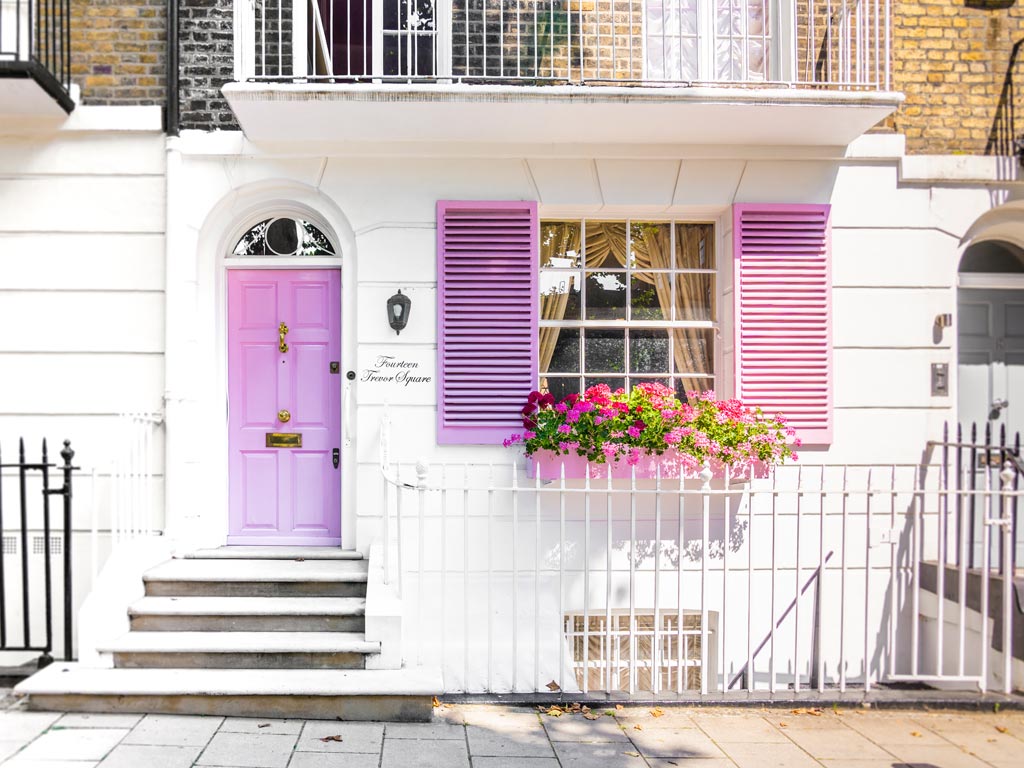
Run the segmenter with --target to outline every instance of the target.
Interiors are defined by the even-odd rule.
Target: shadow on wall
[[[1018,127],[1017,120],[1020,110],[1017,103],[1019,97],[1016,84],[1020,75],[1024,74],[1018,71],[1023,64],[1021,50],[1024,38],[1015,43],[1012,48],[1003,84],[985,151],[985,155],[1008,156],[1017,156],[1022,150],[1021,139],[1022,127]],[[1014,0],[1009,0],[1008,4],[999,7],[1008,7],[1013,4]],[[985,0],[976,0],[987,7]]]

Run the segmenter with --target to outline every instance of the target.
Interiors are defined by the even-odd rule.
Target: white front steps
[[[360,632],[364,630],[365,599],[360,597],[239,597],[199,596],[147,596],[132,604],[128,611],[132,630],[147,631],[315,631]]]
[[[113,654],[115,666],[121,668],[330,669],[356,669],[365,667],[365,655],[381,652],[379,643],[367,642],[363,633],[327,632],[175,631],[170,632],[132,631],[98,650]]]
[[[434,668],[408,668],[396,670],[264,670],[255,675],[251,670],[197,669],[95,669],[73,664],[56,662],[17,686],[18,692],[30,695],[30,708],[57,711],[96,712],[139,712],[258,717],[311,718],[325,719],[426,721],[432,717],[432,697],[443,689],[440,672]]]
[[[443,688],[438,670],[366,669],[368,656],[380,664],[381,643],[366,641],[365,624],[368,563],[357,554],[332,548],[313,548],[315,556],[304,558],[305,548],[245,547],[245,558],[230,548],[201,551],[160,564],[141,575],[146,595],[127,608],[131,631],[97,648],[112,659],[114,669],[88,668],[73,664],[55,664],[19,685],[17,691],[30,695],[29,708],[101,712],[171,712],[280,717],[423,720],[432,717],[431,698]]]

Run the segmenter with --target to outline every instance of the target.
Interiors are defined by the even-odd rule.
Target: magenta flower
[[[641,430],[634,425],[629,427],[625,432],[632,438],[637,438],[641,435]]]
[[[572,431],[572,427],[568,424],[562,424],[557,427],[557,432],[561,434],[570,434]]]

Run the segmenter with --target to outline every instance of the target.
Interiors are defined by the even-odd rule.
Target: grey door
[[[993,436],[998,440],[999,428],[1005,424],[1009,436],[1024,430],[1024,290],[960,289],[958,293],[958,417],[968,435],[971,422],[977,423],[980,437],[984,435],[985,423],[992,422]]]

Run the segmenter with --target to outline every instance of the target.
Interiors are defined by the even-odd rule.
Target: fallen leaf
[[[625,707],[621,704],[616,704],[615,707],[616,711],[622,711],[624,708]]]
[[[444,703],[442,708],[449,709],[450,709],[454,707],[454,703]]]
[[[552,680],[545,686],[552,692],[561,690],[557,682]]]
[[[822,716],[822,710],[819,708],[799,708],[791,710],[791,713],[797,715],[810,715],[819,717]]]
[[[305,560],[305,558],[303,558],[299,557],[294,559],[295,562],[304,562]]]
[[[778,724],[780,728],[786,728],[789,726],[784,722],[779,722],[779,724]]]
[[[589,712],[583,714],[583,718],[590,720],[595,720],[600,719],[601,715],[596,713]]]
[[[559,717],[564,713],[562,709],[557,706],[551,706],[546,712],[547,715],[553,717]]]
[[[633,728],[636,730],[643,730],[642,725],[638,723],[633,726]]]
[[[626,751],[628,752],[623,752],[623,754],[628,756],[635,757],[640,757],[640,755],[638,752]]]
[[[659,707],[657,707],[649,711],[652,717],[658,718],[664,715],[664,711]]]
[[[665,761],[670,765],[677,765],[679,764],[675,762],[670,760]]]
[[[909,734],[914,737],[921,738],[922,734],[921,733],[916,731],[913,731]]]
[[[343,740],[342,735],[329,735],[319,739],[323,742],[342,742]]]
[[[585,714],[589,713],[591,710],[589,706],[584,705],[581,707],[581,711],[584,715]]]
[[[1008,728],[1003,726],[998,726],[998,725],[994,728],[999,732],[1004,734],[1008,733]]]
[[[270,726],[272,724],[268,723],[262,723],[257,725],[258,728],[265,728]]]
[[[440,702],[437,696],[432,697],[432,706],[436,708],[440,706]]]
[[[614,710],[606,710],[605,713],[608,716],[614,716],[615,713]]]

